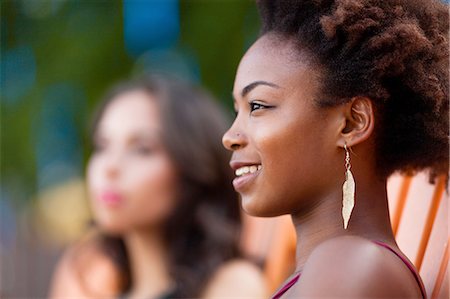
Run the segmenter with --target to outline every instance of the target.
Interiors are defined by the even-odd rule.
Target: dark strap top
[[[153,299],[168,299],[179,298],[181,297],[177,294],[177,290],[175,289],[173,289],[169,291],[165,293],[164,293],[159,296]],[[127,295],[124,294],[124,295],[119,296],[118,299],[127,299]]]
[[[413,275],[421,290],[422,298],[427,299],[425,288],[421,279],[415,268],[410,261],[405,258],[397,252],[391,247],[387,244],[379,241],[371,241],[378,245],[387,249],[396,255],[406,265]],[[278,299],[282,297],[291,287],[297,283],[302,273],[297,273],[284,284],[270,299]]]
[[[389,250],[402,260],[405,265],[406,265],[413,275],[415,279],[418,284],[421,291],[422,297],[425,299],[427,298],[425,288],[421,279],[413,264],[412,263],[397,252],[391,247],[387,244],[379,241],[372,241],[376,244],[385,248]]]
[[[301,273],[298,273],[292,278],[275,293],[271,298],[272,299],[277,299],[281,298],[283,294],[287,292],[299,279],[301,275]]]

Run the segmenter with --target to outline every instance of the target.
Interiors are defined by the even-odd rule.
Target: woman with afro
[[[274,298],[426,298],[423,284],[415,268],[397,246],[390,224],[386,188],[387,177],[395,172],[412,174],[419,171],[429,171],[431,181],[440,174],[448,175],[449,162],[448,39],[449,14],[447,6],[438,1],[422,0],[293,0],[289,1],[261,0],[258,4],[262,20],[262,34],[243,57],[238,68],[233,91],[236,119],[223,138],[223,145],[233,153],[230,164],[235,171],[234,188],[240,193],[244,210],[254,216],[276,216],[290,213],[297,232],[296,270],[272,297]]]

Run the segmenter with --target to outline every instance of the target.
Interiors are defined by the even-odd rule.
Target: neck
[[[324,198],[317,201],[319,204],[306,214],[300,215],[292,215],[292,219],[295,226],[297,237],[296,259],[297,266],[296,271],[302,271],[307,259],[311,253],[318,245],[327,240],[335,237],[347,235],[354,235],[373,240],[377,240],[385,242],[393,246],[396,246],[394,237],[391,228],[387,200],[386,181],[373,178],[364,182],[355,177],[356,182],[355,205],[347,229],[343,229],[342,208],[342,188],[337,188],[328,193]]]
[[[172,283],[168,270],[168,263],[167,248],[163,240],[161,232],[158,230],[147,231],[133,231],[126,235],[124,239],[127,247],[130,264],[132,283],[129,298],[153,298],[165,292],[171,287]]]

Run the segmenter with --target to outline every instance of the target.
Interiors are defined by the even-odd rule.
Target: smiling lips
[[[250,173],[254,173],[259,170],[261,170],[262,165],[253,165],[249,166],[244,166],[237,169],[235,171],[236,176],[240,177],[241,176]]]
[[[255,164],[253,165],[245,165],[238,168],[234,167],[235,169],[236,178],[233,181],[233,185],[236,191],[239,192],[243,192],[254,179],[256,179],[257,176],[263,167],[259,164]]]

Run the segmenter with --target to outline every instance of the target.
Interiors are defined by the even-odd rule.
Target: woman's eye
[[[260,103],[255,102],[251,102],[249,103],[250,105],[250,111],[252,112],[256,110],[265,109],[270,108],[270,106],[264,105]]]
[[[141,147],[136,147],[133,149],[133,153],[134,152],[140,155],[147,155],[151,154],[153,150],[149,147],[143,146],[139,146]]]
[[[93,144],[93,152],[96,154],[103,152],[105,150],[106,146],[102,144]]]

